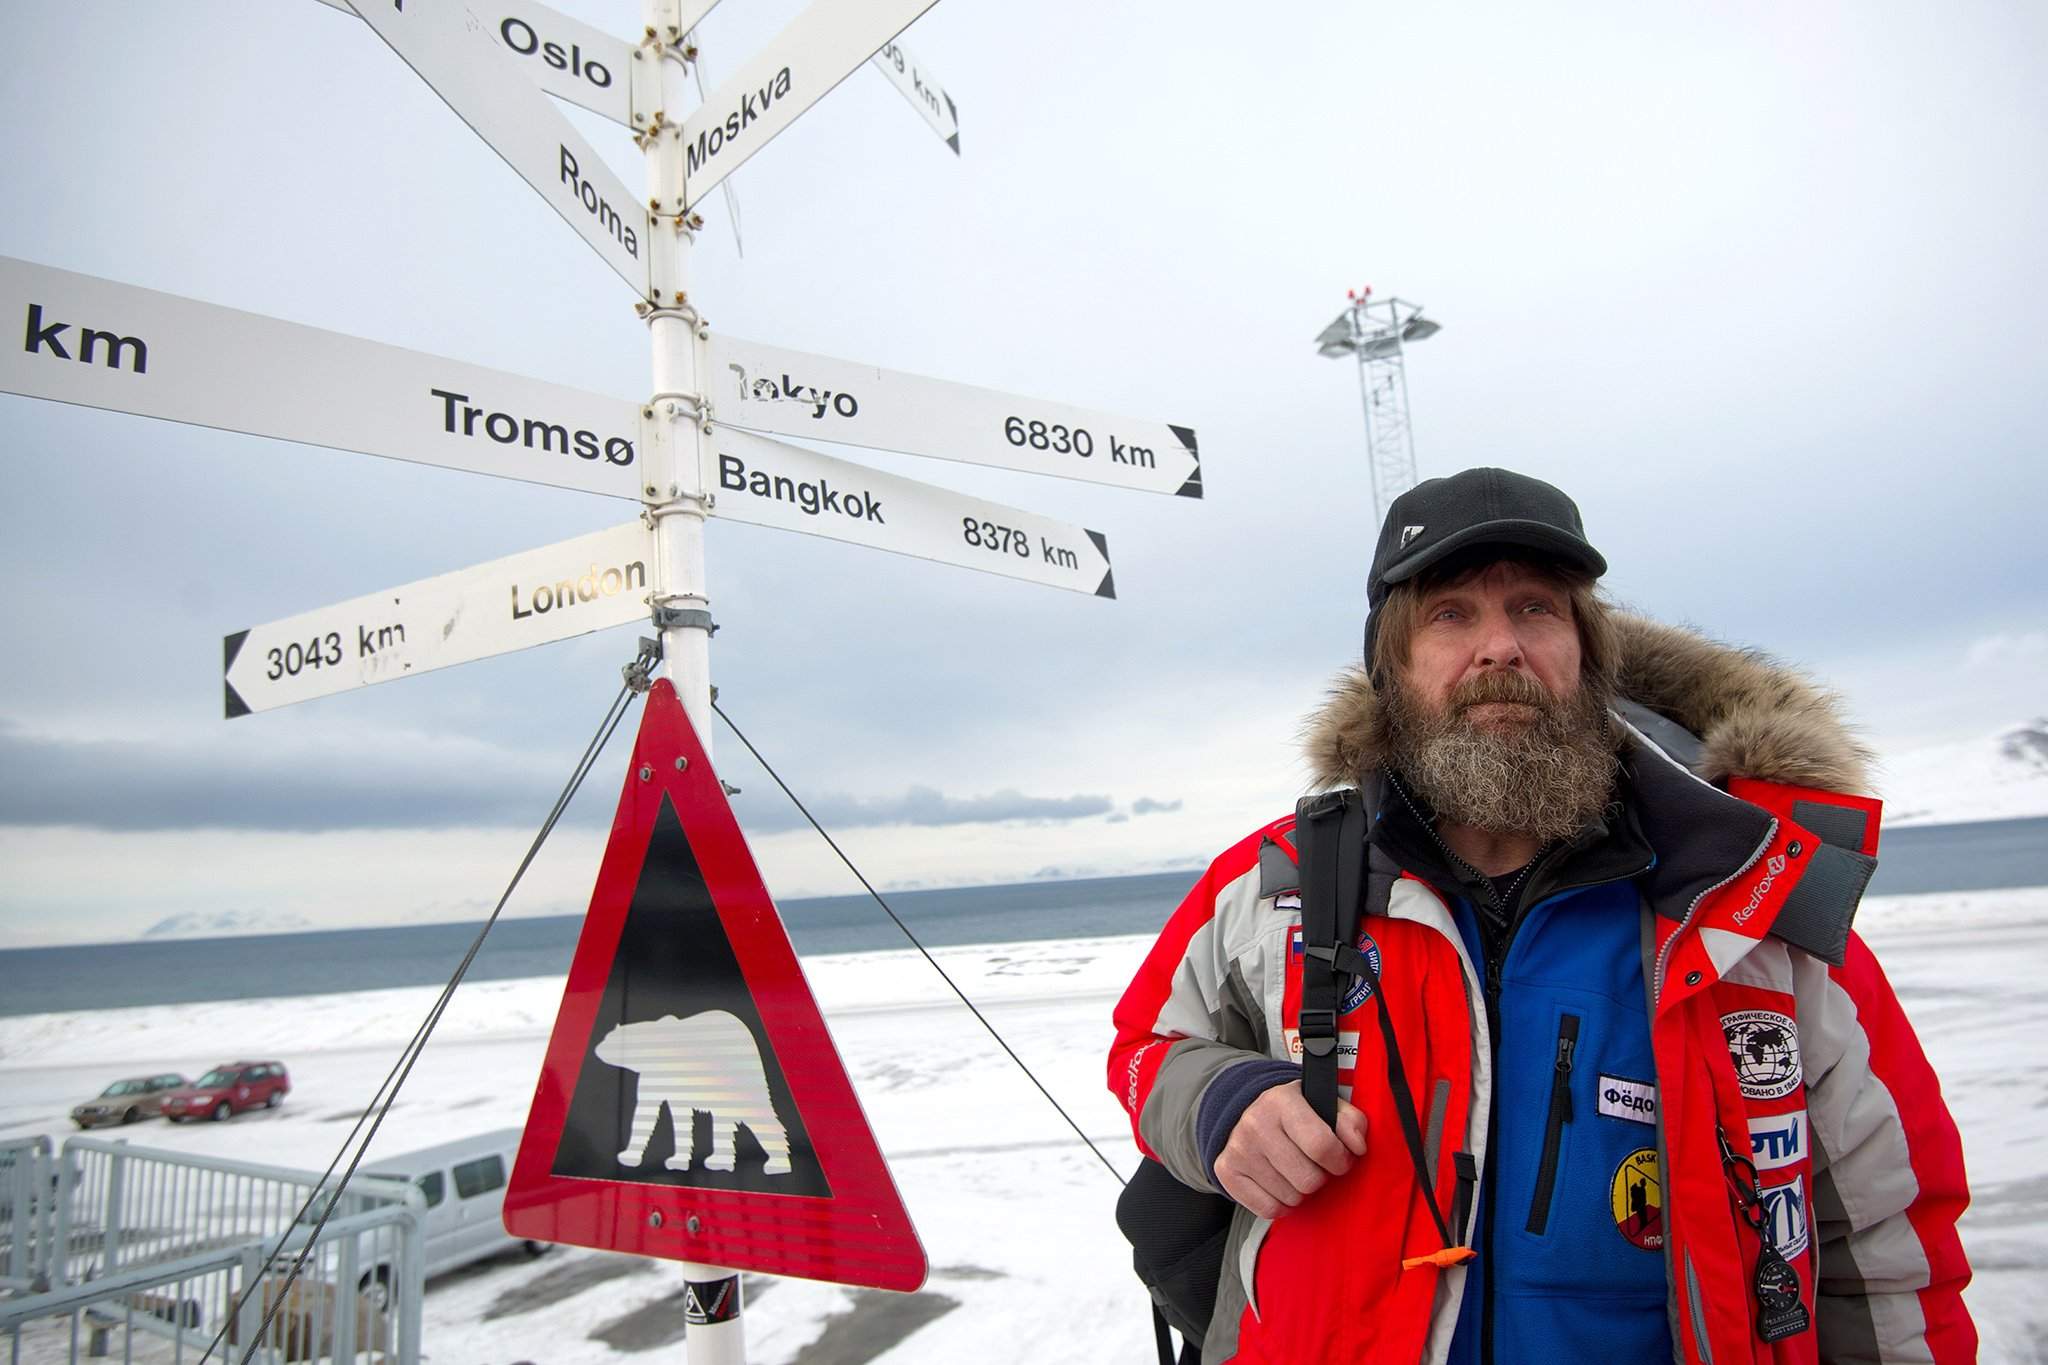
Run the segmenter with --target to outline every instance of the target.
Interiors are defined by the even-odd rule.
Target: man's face
[[[1528,684],[1538,684],[1552,704],[1572,700],[1579,687],[1582,651],[1565,586],[1533,566],[1501,560],[1423,596],[1407,662],[1401,670],[1402,688],[1417,704],[1441,718],[1452,712],[1461,723],[1498,735],[1524,729],[1540,720],[1543,700]]]
[[[1454,824],[1548,840],[1566,839],[1587,825],[1604,807],[1613,787],[1617,761],[1604,719],[1608,697],[1581,681],[1581,642],[1564,584],[1529,565],[1502,560],[1422,596],[1407,659],[1393,674],[1385,698],[1389,762],[1440,817]]]

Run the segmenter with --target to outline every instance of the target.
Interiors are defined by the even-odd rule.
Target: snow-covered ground
[[[913,952],[814,958],[806,970],[928,1253],[932,1276],[918,1297],[749,1277],[748,1358],[759,1363],[1151,1361],[1150,1319],[1112,1215],[1118,1185]],[[1989,1362],[2048,1362],[2048,1135],[2040,1118],[2048,1101],[2048,898],[2048,889],[1871,899],[1860,919],[1920,1030],[1963,1131],[1977,1201],[1963,1224],[1977,1278],[1969,1293]],[[217,1125],[146,1125],[123,1134],[139,1144],[322,1168],[434,997],[425,989],[0,1019],[0,1137],[67,1134],[67,1106],[118,1074],[175,1068],[191,1073],[229,1056],[276,1055],[290,1063],[295,1089],[286,1106]],[[563,1249],[535,1262],[510,1257],[433,1281],[426,1299],[426,1351],[436,1365],[676,1359],[682,1323],[675,1266]],[[1140,938],[945,949],[935,954],[1121,1170],[1136,1159],[1122,1116],[1101,1082],[1110,1008],[1146,947]],[[377,1141],[380,1154],[522,1121],[559,995],[559,981],[488,982],[462,988]]]

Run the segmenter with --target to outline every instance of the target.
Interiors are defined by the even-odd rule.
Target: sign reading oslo
[[[512,1235],[798,1277],[908,1291],[924,1282],[926,1259],[714,771],[668,680],[649,689],[638,739],[506,1196],[503,1222]]]
[[[1108,598],[1115,596],[1106,540],[1100,533],[721,426],[705,448],[704,486],[714,494],[713,516],[805,533]]]
[[[12,321],[24,343],[0,348],[0,391],[628,498],[638,496],[638,407],[632,403],[439,357],[0,256],[0,317]]]
[[[230,718],[646,619],[649,610],[651,533],[637,521],[230,634],[224,641],[224,707]]]
[[[1198,498],[1202,490],[1196,434],[1191,427],[1134,419],[932,378],[778,348],[714,333],[707,341],[710,377],[707,381],[719,420],[750,429]]]
[[[668,285],[652,277],[649,241],[651,222],[641,197],[629,190],[539,90],[511,70],[495,47],[485,22],[458,0],[403,5],[401,0],[351,0],[351,5],[407,64],[644,299],[668,293]]]

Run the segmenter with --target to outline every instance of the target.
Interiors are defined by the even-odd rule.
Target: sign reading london
[[[708,96],[680,127],[680,153],[683,158],[683,200],[677,210],[686,211],[932,5],[937,0],[815,0],[766,47]]]
[[[228,719],[645,619],[649,615],[651,532],[637,521],[315,610],[229,635],[224,640],[224,709]]]
[[[777,348],[714,333],[707,342],[713,411],[720,421],[751,429],[1192,497],[1202,492],[1196,434],[1189,426],[1133,419],[936,379]]]
[[[711,510],[716,517],[805,533],[1108,598],[1116,597],[1105,538],[1100,533],[720,426],[705,447],[704,486],[715,495]]]
[[[648,236],[652,225],[646,208],[532,83],[513,73],[496,50],[485,21],[458,0],[403,5],[403,0],[351,0],[351,5],[407,64],[642,297],[650,298],[667,293],[667,284],[652,277]]]
[[[0,391],[436,465],[625,498],[639,496],[637,404],[444,358],[0,256],[0,318],[9,318],[21,345],[0,345]]]

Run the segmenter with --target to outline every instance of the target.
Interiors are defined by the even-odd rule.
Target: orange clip
[[[1413,1269],[1427,1265],[1445,1269],[1477,1258],[1474,1248],[1458,1246],[1443,1249],[1423,1255],[1404,1259],[1402,1263],[1403,1269]]]

